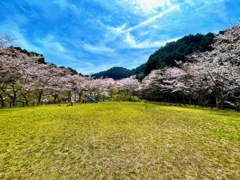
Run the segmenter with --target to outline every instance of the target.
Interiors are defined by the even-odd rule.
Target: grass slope
[[[95,104],[81,104],[70,107],[65,105],[59,106],[54,105],[37,107],[6,109],[0,109],[0,179],[192,179],[240,179],[239,171],[240,167],[240,114],[237,112],[166,106],[145,103],[110,102]]]

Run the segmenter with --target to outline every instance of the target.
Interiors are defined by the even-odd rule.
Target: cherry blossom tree
[[[74,90],[78,95],[78,99],[79,103],[81,101],[81,97],[86,85],[86,78],[82,76],[78,75],[73,75],[71,78],[73,82],[74,86],[73,90],[74,88]]]
[[[96,100],[99,101],[101,97],[102,101],[106,100],[105,99],[105,98],[109,98],[111,99],[113,94],[116,81],[115,81],[111,78],[106,78],[102,79],[99,79],[98,86],[98,88],[96,92]]]
[[[59,96],[62,94],[66,94],[67,98],[66,99],[67,101],[71,101],[72,92],[74,88],[75,84],[73,77],[68,69],[59,68],[51,64],[46,67],[45,68],[44,72],[41,72],[40,74],[45,76],[40,76],[39,81],[40,79],[40,83],[38,84],[42,83],[42,86],[39,86],[37,89],[39,93],[39,95],[38,99],[41,100],[42,95],[52,96],[53,98],[53,102],[56,103],[59,101],[60,101]]]
[[[136,80],[136,76],[131,76],[128,78],[126,78],[119,80],[116,81],[115,88],[117,88],[123,96],[122,98],[126,100],[133,100],[133,96],[137,94],[138,91],[137,91],[140,85],[139,81],[138,80],[137,78]]]
[[[10,98],[11,103],[16,104],[18,99],[23,95],[24,95],[31,90],[31,86],[25,86],[31,81],[34,79],[34,75],[35,69],[34,62],[29,61],[29,58],[24,54],[17,53],[13,48],[8,48],[3,51],[0,60],[1,68],[0,66],[1,82],[1,91],[9,98]],[[25,89],[28,87],[30,89]]]
[[[167,68],[160,70],[155,70],[151,72],[148,76],[143,79],[143,86],[144,84],[143,93],[143,97],[144,97],[151,100],[159,100],[170,101],[170,96],[174,97],[176,102],[178,102],[177,99],[178,95],[182,97],[183,101],[185,101],[185,96],[184,96],[187,92],[187,88],[185,84],[185,79],[186,73],[184,70],[177,68],[173,67],[175,68]]]
[[[6,69],[4,69],[4,62],[2,57],[0,57],[0,98],[1,106],[4,107],[5,105],[5,101],[4,92],[2,90],[4,89],[5,83],[6,82],[4,78],[6,74]],[[4,55],[7,48],[13,43],[15,39],[5,34],[0,34],[0,56],[3,56]]]
[[[216,106],[223,109],[224,102],[235,106],[239,103],[239,96],[240,66],[239,68],[240,62],[239,56],[240,54],[240,27],[238,26],[233,27],[233,28],[225,30],[223,34],[220,34],[216,37],[216,41],[213,45],[214,50],[209,52],[199,53],[195,53],[187,57],[189,61],[182,66],[192,78],[195,85],[194,87],[196,92],[201,96],[199,97],[214,96],[215,100]],[[228,101],[231,99],[233,102]]]
[[[50,80],[56,77],[60,76],[64,76],[64,72],[60,68],[56,68],[56,66],[49,64],[39,64],[38,59],[43,57],[33,54],[29,55],[24,53],[22,53],[15,49],[11,47],[3,50],[1,50],[0,63],[1,64],[0,69],[0,73],[1,77],[0,82],[0,88],[1,96],[8,97],[12,105],[16,105],[17,101],[23,102],[24,100],[27,105],[29,101],[33,92],[37,92],[38,96],[38,101],[40,104],[42,95],[44,93],[44,89],[48,89]]]

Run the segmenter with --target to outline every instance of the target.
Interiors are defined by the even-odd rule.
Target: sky
[[[150,55],[168,42],[176,40],[186,35],[200,33],[205,34],[209,32],[217,33],[239,22],[240,18],[240,0],[0,0],[0,32],[8,35],[16,39],[14,45],[30,51],[36,52],[45,55],[45,62],[50,62],[60,66],[70,67],[85,75],[89,75],[95,73],[117,66],[124,67],[130,69],[135,68],[140,65],[147,62]]]

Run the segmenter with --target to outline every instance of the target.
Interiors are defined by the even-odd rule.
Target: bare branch
[[[16,39],[11,37],[11,36],[4,34],[0,33],[0,50],[3,49],[5,49],[12,45],[12,44],[15,40]]]

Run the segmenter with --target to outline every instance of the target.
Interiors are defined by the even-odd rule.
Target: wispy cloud
[[[172,6],[156,15],[148,18],[148,19],[142,22],[135,26],[129,28],[128,31],[132,31],[143,27],[148,25],[152,23],[158,19],[162,17],[167,14],[179,9],[179,6],[177,5],[173,5],[175,6]]]
[[[61,53],[65,53],[66,52],[66,48],[61,44],[62,43],[58,41],[62,40],[58,38],[60,37],[57,37],[52,34],[48,34],[47,36],[37,40],[35,42],[39,44],[40,47],[41,45],[43,49],[47,50],[56,51]]]
[[[79,15],[80,11],[81,8],[78,8],[75,4],[71,3],[67,0],[54,0],[53,2],[59,6],[60,6],[62,10],[69,10],[73,12],[77,15]]]
[[[140,22],[134,26],[128,27],[127,28],[126,23],[118,27],[114,28],[113,27],[110,29],[114,35],[113,38],[115,38],[119,36],[122,36],[123,38],[123,42],[126,42],[129,47],[134,48],[148,48],[159,47],[159,45],[164,45],[160,42],[151,42],[150,40],[151,36],[151,32],[150,31],[148,32],[147,30],[148,26],[156,26],[155,24],[158,19],[162,18],[168,14],[179,9],[179,7],[178,5],[174,5],[156,15],[150,16],[145,20],[141,22]],[[144,35],[148,35],[148,38],[143,41],[137,41],[132,33],[134,31],[140,30],[139,29],[143,30],[142,31],[134,35],[138,38]],[[145,32],[144,30],[145,28]]]
[[[101,54],[110,53],[114,53],[114,49],[112,49],[103,45],[96,45],[96,46],[89,44],[85,43],[84,42],[83,47],[85,50],[94,54]]]
[[[165,45],[166,43],[178,40],[180,38],[182,37],[178,37],[171,39],[166,40],[168,41],[159,41],[147,40],[140,42],[136,42],[133,37],[129,34],[127,34],[126,41],[132,49],[133,48],[142,49],[157,48]]]
[[[173,4],[171,0],[130,0],[132,1],[127,0],[123,0],[119,3],[125,8],[130,9],[130,11],[136,14],[139,14],[145,16],[150,14],[154,14],[159,12],[159,10],[165,10],[172,6]]]

